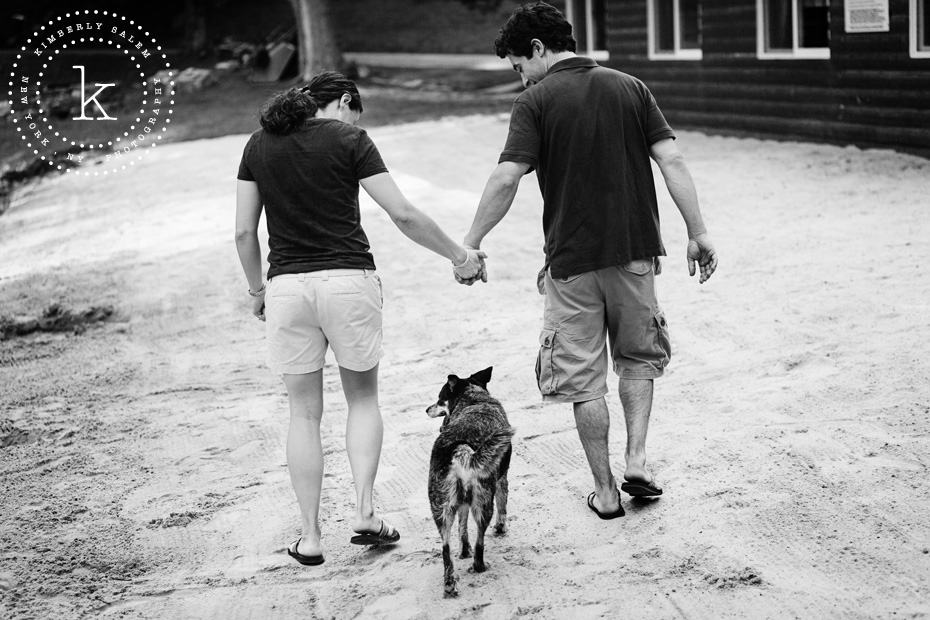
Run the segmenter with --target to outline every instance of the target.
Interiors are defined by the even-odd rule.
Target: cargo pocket
[[[540,347],[536,365],[536,374],[538,387],[542,395],[550,395],[556,393],[557,389],[556,381],[556,377],[553,365],[553,349],[558,331],[551,329],[543,329],[540,334],[539,342]]]
[[[671,355],[671,346],[667,322],[663,310],[659,309],[654,313],[654,321],[657,332],[656,346],[657,344],[656,357],[657,359],[656,364],[658,368],[663,369],[668,365]]]

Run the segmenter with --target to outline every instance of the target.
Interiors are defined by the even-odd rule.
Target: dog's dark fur
[[[462,559],[471,555],[467,526],[469,509],[477,526],[473,565],[475,573],[487,570],[484,560],[484,536],[492,518],[496,498],[497,516],[495,531],[499,536],[506,532],[508,486],[507,475],[512,451],[511,438],[514,432],[499,401],[489,395],[487,387],[493,368],[488,368],[464,380],[451,374],[441,390],[437,402],[426,410],[431,417],[445,416],[439,435],[433,446],[430,464],[428,493],[433,517],[442,538],[445,597],[457,596],[456,583],[450,549],[450,536],[454,520],[458,517]]]

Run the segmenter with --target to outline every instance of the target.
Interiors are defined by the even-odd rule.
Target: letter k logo
[[[115,82],[106,84],[95,83],[95,86],[99,87],[97,91],[92,95],[85,99],[85,68],[82,64],[71,67],[80,70],[81,80],[81,116],[77,117],[73,117],[73,120],[118,120],[108,115],[105,110],[97,99],[97,96],[107,87],[115,86]],[[102,117],[92,117],[86,116],[86,107],[90,102],[94,103],[103,115]]]

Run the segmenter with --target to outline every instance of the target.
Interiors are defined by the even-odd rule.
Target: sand
[[[709,229],[721,255],[718,272],[703,286],[686,274],[684,226],[660,181],[660,207],[668,256],[657,285],[673,338],[673,361],[658,383],[649,441],[650,464],[667,493],[656,502],[633,503],[624,495],[626,518],[601,522],[584,505],[592,483],[568,406],[541,404],[533,373],[542,308],[534,279],[541,262],[540,198],[534,177],[525,180],[510,214],[486,240],[491,281],[468,289],[453,282],[448,263],[407,241],[378,207],[366,200],[362,215],[385,286],[385,347],[380,386],[386,434],[376,489],[376,505],[404,536],[396,547],[369,549],[348,544],[354,496],[342,441],[346,414],[335,366],[325,370],[323,537],[327,563],[303,568],[283,552],[298,533],[298,514],[285,467],[286,401],[282,382],[264,367],[263,327],[251,314],[233,244],[234,174],[246,135],[162,146],[133,168],[105,178],[68,175],[22,189],[0,224],[0,313],[30,313],[58,299],[78,308],[104,302],[116,305],[115,318],[79,333],[35,334],[0,342],[0,618],[117,618],[818,618],[927,617],[930,613],[930,484],[930,271],[930,161],[885,150],[719,137],[683,131],[679,141],[694,174]],[[464,374],[494,365],[490,391],[503,402],[515,427],[508,535],[487,541],[488,573],[470,574],[467,561],[456,560],[460,598],[443,599],[439,540],[426,499],[428,454],[439,425],[424,412],[449,372]],[[463,236],[506,134],[506,118],[472,117],[373,129],[372,134],[404,192],[456,237]],[[622,475],[624,424],[612,378],[612,463]]]

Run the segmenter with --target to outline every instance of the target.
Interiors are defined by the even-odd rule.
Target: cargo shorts
[[[296,274],[284,274],[273,277],[268,284],[266,295],[266,336],[268,343],[268,366],[278,374],[304,374],[323,369],[327,349],[331,348],[340,367],[359,372],[372,369],[382,358],[382,287],[380,279],[372,269],[330,269]]]
[[[582,402],[599,398],[607,393],[607,365],[608,351],[615,372],[619,377],[629,379],[653,379],[661,376],[671,357],[671,349],[667,323],[656,298],[653,259],[645,259],[554,280],[547,270],[544,280],[546,298],[543,325],[540,336],[536,372],[539,389],[544,399],[561,402]]]

